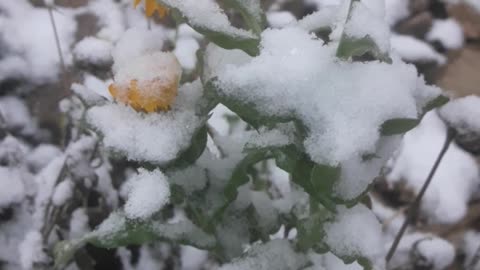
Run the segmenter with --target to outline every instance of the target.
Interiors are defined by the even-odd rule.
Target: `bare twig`
[[[58,31],[56,26],[55,19],[53,15],[53,8],[50,6],[47,7],[54,34],[57,51],[60,61],[61,67],[63,74],[66,74],[66,67],[64,59],[60,41]]]
[[[389,262],[393,256],[397,248],[399,243],[407,228],[410,223],[415,220],[421,201],[434,176],[436,171],[440,165],[441,161],[449,147],[452,141],[454,140],[456,132],[452,129],[448,129],[446,138],[443,146],[425,182],[417,196],[414,201],[408,209],[406,218],[395,238],[393,244],[388,252],[386,257],[386,261]]]

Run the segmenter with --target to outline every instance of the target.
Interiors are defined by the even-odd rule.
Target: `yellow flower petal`
[[[134,0],[134,8],[135,8],[140,4],[141,0]]]
[[[145,4],[145,8],[146,14],[149,18],[150,17],[154,14],[157,9],[158,5],[156,1],[157,0],[146,0]]]

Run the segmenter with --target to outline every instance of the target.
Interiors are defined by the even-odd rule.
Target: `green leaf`
[[[259,46],[260,40],[258,36],[246,31],[244,32],[238,31],[239,29],[234,27],[229,24],[224,27],[213,27],[217,23],[212,22],[213,18],[206,16],[202,16],[202,18],[197,17],[187,9],[194,9],[195,7],[186,6],[177,1],[171,1],[159,0],[160,3],[170,9],[173,17],[180,22],[185,22],[198,32],[204,35],[207,39],[221,47],[228,49],[240,49],[252,56],[255,56],[259,54]]]
[[[263,30],[267,27],[266,17],[261,7],[261,2],[258,0],[224,0],[223,2],[228,6],[240,12],[247,26],[256,34],[260,35]]]
[[[391,119],[384,122],[380,128],[380,131],[381,135],[386,136],[390,136],[394,135],[403,134],[409,131],[414,128],[418,125],[420,121],[418,119],[404,118],[399,118],[395,119]]]
[[[355,60],[357,59],[364,60],[368,60],[369,58],[373,58],[373,60],[379,60],[388,63],[392,63],[391,59],[388,55],[381,52],[377,45],[370,36],[366,36],[360,39],[351,37],[344,35],[341,40],[337,49],[337,57],[347,60],[351,58]]]
[[[368,35],[364,36],[363,38],[359,38],[348,36],[344,31],[341,38],[338,46],[336,55],[339,58],[346,60],[350,59],[363,61],[376,60],[382,61],[388,63],[392,63],[392,59],[388,55],[387,53],[383,53],[373,39]],[[347,25],[350,20],[355,7],[354,2],[361,2],[358,0],[351,0],[346,21],[345,23]]]
[[[434,99],[427,103],[425,107],[422,110],[422,115],[424,115],[428,112],[434,109],[442,106],[449,102],[450,99],[447,97],[443,95],[439,95]]]
[[[189,166],[195,162],[201,155],[204,151],[206,147],[207,141],[207,127],[208,126],[204,125],[197,130],[192,138],[191,143],[189,148],[179,154],[179,156],[165,167],[167,169],[174,169],[172,168],[178,169],[185,168]]]
[[[187,220],[171,224],[167,224],[154,220],[150,220],[143,222],[132,221],[127,219],[123,213],[119,212],[114,212],[94,231],[90,232],[80,239],[59,242],[54,249],[55,262],[56,268],[60,269],[66,265],[72,258],[76,251],[89,243],[102,248],[114,248],[129,245],[139,245],[156,241],[167,241],[179,244],[190,245],[202,249],[212,249],[216,246],[216,241],[214,237],[207,234]]]
[[[318,251],[325,251],[326,247],[322,242],[325,236],[325,232],[323,228],[324,223],[332,216],[326,211],[317,211],[311,214],[308,218],[304,219],[298,220],[296,226],[298,234],[296,241],[296,246],[300,251],[305,252],[312,248]]]

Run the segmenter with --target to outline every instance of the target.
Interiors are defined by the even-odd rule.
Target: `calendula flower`
[[[109,91],[115,100],[130,106],[136,110],[150,113],[158,111],[165,111],[169,110],[177,95],[178,87],[181,74],[181,67],[177,59],[173,53],[167,52],[155,52],[142,55],[131,60],[131,62],[119,68],[115,75],[115,82],[109,86]]]
[[[158,4],[156,0],[145,0],[145,11],[147,16],[149,17],[153,16],[153,15],[156,11],[161,18],[163,17],[167,14],[168,10],[167,8],[159,4]],[[135,8],[139,5],[142,0],[134,0],[134,6]]]

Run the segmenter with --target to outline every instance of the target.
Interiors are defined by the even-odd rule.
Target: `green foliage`
[[[380,131],[381,135],[386,136],[390,136],[394,135],[403,134],[414,128],[418,125],[420,121],[418,119],[400,118],[398,119],[392,119],[385,122],[384,122],[380,128]]]

